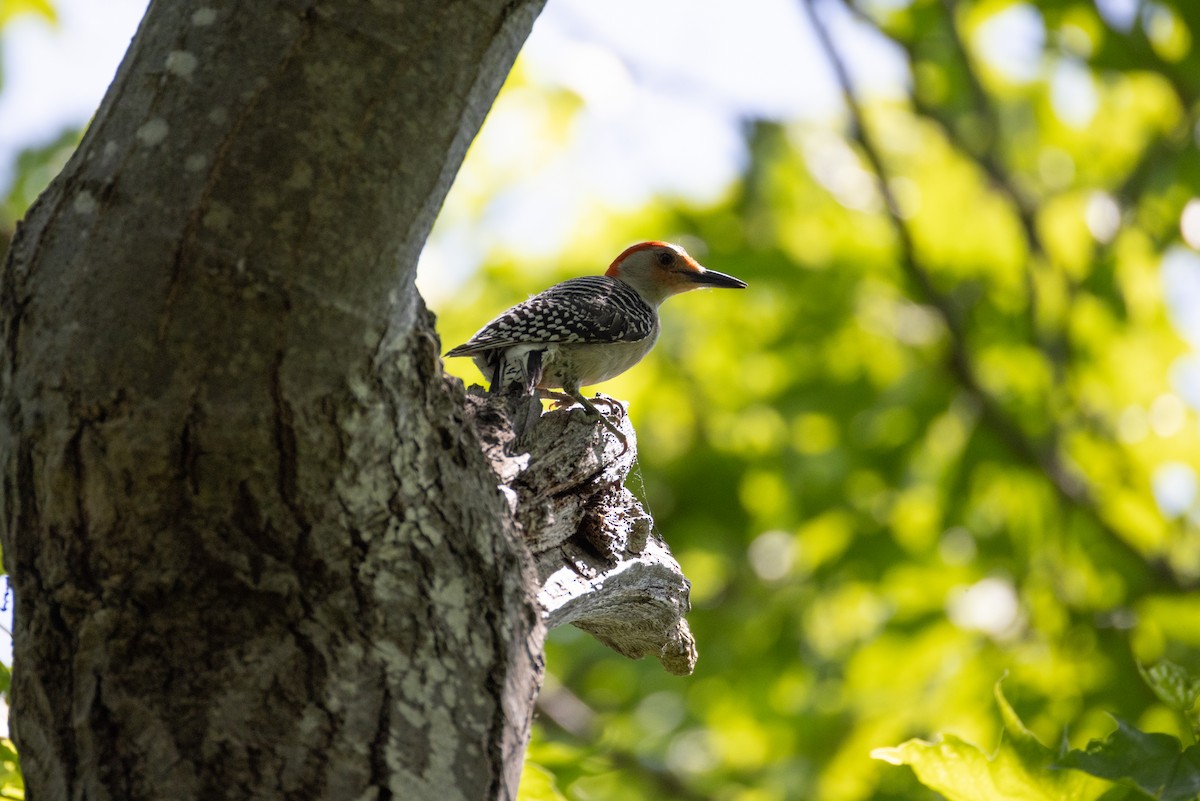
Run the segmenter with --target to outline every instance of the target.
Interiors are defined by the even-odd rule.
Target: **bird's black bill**
[[[726,274],[711,270],[705,270],[704,272],[692,274],[691,278],[694,283],[707,286],[726,288],[747,288],[747,283],[735,277]]]

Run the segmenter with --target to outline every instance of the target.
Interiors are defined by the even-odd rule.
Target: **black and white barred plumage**
[[[466,343],[446,353],[449,357],[473,355],[489,350],[542,343],[558,344],[635,342],[650,336],[657,321],[656,311],[627,283],[604,275],[573,278],[558,284],[509,309],[487,324]]]

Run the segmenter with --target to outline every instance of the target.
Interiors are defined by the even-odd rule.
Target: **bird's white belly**
[[[652,348],[657,338],[657,327],[650,336],[636,342],[591,344],[557,344],[547,349],[544,359],[542,379],[538,386],[546,389],[566,387],[575,377],[577,386],[588,386],[608,380],[626,371],[639,362]]]

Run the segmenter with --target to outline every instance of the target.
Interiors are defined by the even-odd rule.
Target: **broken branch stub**
[[[654,530],[652,518],[624,484],[636,457],[636,435],[626,416],[617,424],[628,440],[628,448],[580,408],[550,411],[530,424],[528,408],[473,386],[467,396],[467,410],[533,555],[539,587],[534,588],[549,627],[573,623],[619,653],[634,659],[653,654],[674,675],[689,675],[697,659],[696,646],[685,617],[690,608],[690,585],[663,539]]]

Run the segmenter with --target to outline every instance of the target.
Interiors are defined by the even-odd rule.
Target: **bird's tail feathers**
[[[543,368],[542,358],[544,351],[540,349],[511,348],[506,351],[497,352],[491,365],[492,371],[490,392],[495,393],[519,392],[524,395],[532,395],[542,378]]]

